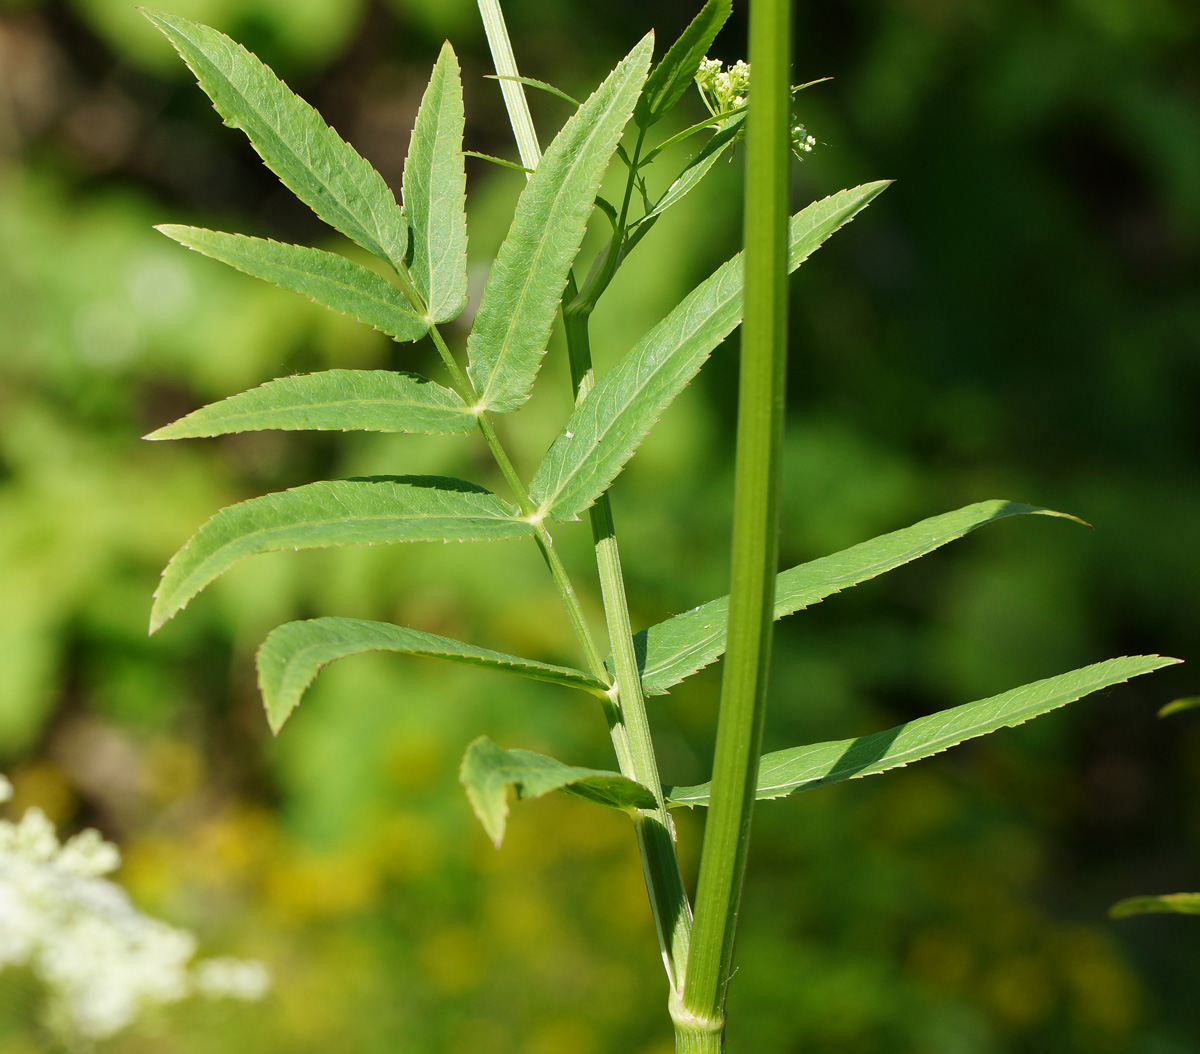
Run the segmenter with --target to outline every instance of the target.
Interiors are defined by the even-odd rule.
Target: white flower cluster
[[[695,78],[705,104],[714,116],[744,105],[750,81],[750,65],[740,59],[725,71],[721,61],[707,58],[702,61]]]
[[[812,151],[818,142],[802,124],[795,124],[791,130],[791,145],[794,152],[798,153],[808,153]]]
[[[27,966],[45,985],[49,996],[48,1023],[63,1035],[95,1039],[107,1038],[133,1022],[145,1010],[196,995],[254,1000],[263,997],[271,981],[262,963],[221,958],[191,963],[197,945],[193,935],[140,913],[120,887],[102,877],[120,866],[119,851],[90,828],[61,845],[52,824],[38,808],[30,808],[17,823],[0,820],[0,967]],[[0,802],[11,799],[12,785],[0,775]]]
[[[701,63],[695,77],[695,81],[705,105],[713,116],[717,117],[745,105],[750,85],[750,65],[741,59],[725,70],[720,60],[706,58]],[[797,157],[811,152],[818,143],[802,123],[793,123],[791,130],[791,148]],[[724,118],[714,123],[717,128],[723,127],[732,118]]]

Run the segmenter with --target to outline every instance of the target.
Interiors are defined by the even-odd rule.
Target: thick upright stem
[[[745,312],[742,332],[731,585],[727,643],[710,800],[700,867],[693,938],[680,1021],[694,1021],[704,1030],[721,1029],[748,846],[764,716],[778,542],[777,498],[784,401],[786,339],[786,239],[790,109],[788,64],[791,37],[790,0],[753,0],[750,10],[750,63],[753,77],[748,116],[745,212]]]

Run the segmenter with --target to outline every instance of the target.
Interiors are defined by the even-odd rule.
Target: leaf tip
[[[1177,699],[1161,707],[1157,712],[1157,716],[1161,718],[1186,710],[1200,707],[1200,696],[1196,696]]]

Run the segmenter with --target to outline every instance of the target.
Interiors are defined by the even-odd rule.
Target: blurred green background
[[[326,671],[280,738],[269,737],[254,687],[253,650],[277,622],[321,613],[383,618],[548,661],[575,662],[572,637],[533,546],[417,546],[263,556],[239,565],[151,641],[145,635],[150,593],[168,556],[220,505],[314,479],[373,472],[436,472],[492,481],[475,445],[451,438],[273,434],[151,445],[137,437],[199,405],[284,373],[350,365],[437,371],[435,359],[168,243],[150,224],[190,223],[345,249],[266,172],[238,133],[225,129],[174,54],[126,0],[0,0],[0,761],[24,805],[39,804],[67,830],[94,824],[126,850],[120,878],[145,909],[199,932],[208,952],[265,958],[277,975],[273,997],[250,1009],[183,1008],[109,1044],[119,1053],[211,1051],[670,1054],[665,992],[633,841],[624,818],[565,797],[520,805],[501,852],[488,844],[455,780],[460,753],[475,734],[608,768],[601,714],[565,690],[399,656],[355,658]],[[798,5],[796,78],[835,77],[800,96],[801,117],[822,145],[797,171],[796,203],[882,176],[899,181],[796,278],[783,545],[787,565],[979,499],[1008,497],[1070,511],[1096,528],[1039,519],[1001,524],[785,623],[778,636],[767,748],[857,734],[1113,655],[1150,650],[1196,660],[1200,569],[1200,7],[1188,0],[821,0]],[[1173,916],[1106,922],[1104,910],[1122,896],[1200,888],[1200,717],[1154,718],[1158,705],[1199,688],[1193,668],[1176,667],[901,772],[768,804],[758,812],[730,1010],[730,1049],[743,1052],[1187,1052],[1200,1042],[1198,922]],[[411,121],[440,42],[450,36],[463,61],[470,150],[515,155],[472,0],[177,0],[169,9],[229,31],[272,65],[398,186]],[[729,341],[663,420],[613,491],[636,622],[644,626],[725,591],[735,341]],[[603,301],[594,329],[599,364],[610,364],[688,288],[737,248],[740,155],[663,220]],[[506,2],[521,69],[580,95],[650,26],[672,40],[699,6],[692,0],[621,0],[594,8],[547,0]],[[711,669],[652,704],[665,779],[683,784],[706,778],[719,672]],[[469,159],[473,285],[480,287],[522,181],[519,175]],[[570,405],[561,354],[553,353],[512,447],[528,474]],[[28,993],[0,979],[0,1051],[44,1050]],[[744,2],[715,48],[727,61],[744,56]],[[559,532],[572,566],[591,582],[583,527]],[[567,114],[560,101],[533,100],[544,142]],[[694,873],[701,817],[680,816],[683,859]]]

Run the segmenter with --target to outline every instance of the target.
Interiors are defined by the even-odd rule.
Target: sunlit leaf
[[[679,201],[698,185],[716,162],[735,142],[742,128],[743,117],[732,121],[725,127],[714,133],[705,145],[688,163],[677,178],[644,219],[660,215]]]
[[[1061,513],[1020,503],[999,500],[979,503],[927,519],[909,527],[877,537],[837,553],[788,569],[776,577],[775,614],[776,619],[806,608],[842,590],[867,581],[925,555],[979,527],[1014,515],[1033,514],[1063,517]],[[647,694],[660,694],[718,658],[725,649],[728,597],[722,597],[635,634],[635,645],[643,665],[643,685]]]
[[[549,757],[525,750],[503,750],[484,735],[469,744],[460,768],[460,778],[473,808],[489,836],[498,848],[503,839],[508,813],[508,788],[513,787],[520,799],[537,797],[554,790],[563,790],[596,803],[619,809],[655,808],[654,795],[646,787],[615,772],[570,766]]]
[[[512,225],[491,269],[468,343],[470,377],[480,398],[480,408],[504,413],[515,409],[527,400],[549,338],[551,325],[573,261],[579,249],[603,173],[615,149],[645,77],[653,39],[647,35],[568,121],[547,151],[520,196]]]
[[[530,486],[531,496],[542,511],[559,520],[573,519],[605,491],[666,408],[691,381],[712,352],[741,322],[743,263],[739,253],[698,286],[603,377],[577,407],[543,459]],[[792,218],[788,267],[793,270],[889,184],[879,182],[840,192],[810,206]]]
[[[1181,661],[1153,655],[1115,658],[902,724],[886,731],[851,739],[805,746],[764,754],[760,761],[756,797],[761,800],[782,797],[798,791],[883,772],[918,761],[963,742],[1005,727],[1015,726],[1102,689]],[[710,783],[697,786],[671,789],[666,794],[671,805],[707,805]]]
[[[166,566],[151,613],[151,633],[183,608],[191,598],[236,562],[251,555],[278,550],[417,541],[477,541],[525,538],[534,531],[518,510],[487,491],[463,481],[438,477],[401,476],[368,478],[315,483],[245,501],[222,510],[208,520]]]
[[[713,41],[731,13],[731,0],[709,0],[654,69],[648,78],[635,110],[635,120],[640,127],[648,128],[668,113],[691,84]]]
[[[323,220],[368,250],[398,267],[403,264],[407,243],[407,225],[390,189],[376,170],[339,136],[310,105],[294,94],[265,64],[235,41],[210,27],[159,11],[143,10],[147,18],[166,35],[191,70],[227,125],[242,129],[257,152],[284,184]]]
[[[259,684],[271,729],[278,732],[322,667],[341,658],[373,651],[387,651],[441,658],[456,663],[488,668],[567,686],[602,695],[608,687],[580,670],[542,663],[466,644],[443,636],[385,623],[349,618],[328,617],[287,623],[272,631],[259,650],[257,658]]]
[[[1109,917],[1116,919],[1145,914],[1169,913],[1174,914],[1200,914],[1200,893],[1179,893],[1154,896],[1140,896],[1123,899],[1109,909]]]
[[[415,285],[428,305],[430,322],[447,322],[459,314],[467,302],[467,238],[465,208],[465,170],[462,149],[464,114],[458,61],[448,41],[441,51],[419,109],[404,168],[403,181],[404,212],[411,228],[411,274]]]
[[[334,253],[247,236],[176,225],[159,225],[156,229],[171,238],[201,253],[261,279],[301,294],[324,306],[351,316],[401,341],[416,341],[428,331],[428,324],[417,315],[400,290],[372,271]]]
[[[303,430],[359,430],[437,434],[467,434],[474,429],[478,420],[456,393],[416,374],[382,371],[338,370],[281,378],[201,408],[145,437],[154,440],[215,436],[230,433],[270,429]]]

